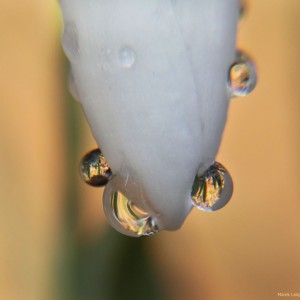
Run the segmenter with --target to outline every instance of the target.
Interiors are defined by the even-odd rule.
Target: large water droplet
[[[79,53],[79,48],[78,33],[76,24],[72,22],[67,22],[64,27],[63,35],[62,40],[62,44],[64,51],[69,59],[74,62],[77,58]]]
[[[106,185],[110,178],[112,174],[109,166],[100,149],[96,149],[91,151],[84,156],[81,161],[80,166],[80,174],[82,179],[88,184],[95,187],[98,187]]]
[[[254,63],[253,62],[248,55],[238,50],[236,57],[236,59],[231,66],[229,70],[228,77],[228,82],[231,92],[233,96],[245,96],[252,92],[256,85],[257,81],[257,77]]]
[[[147,236],[155,234],[159,231],[154,219],[146,212],[141,209],[135,205],[126,197],[119,191],[113,190],[110,194],[108,199],[106,199],[106,193],[104,196],[104,206],[105,212],[112,226],[118,231],[126,235],[136,237]]]
[[[134,64],[136,60],[136,54],[134,50],[132,48],[128,47],[124,47],[120,49],[118,55],[119,55],[119,59],[121,63],[121,65],[125,68],[131,68]]]
[[[229,201],[232,195],[233,189],[233,183],[230,175],[228,171],[220,163],[216,162],[201,176],[196,176],[192,189],[192,201],[194,206],[202,210],[209,211],[214,211],[219,209],[226,205]]]

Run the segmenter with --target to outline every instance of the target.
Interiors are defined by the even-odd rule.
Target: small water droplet
[[[64,51],[67,56],[71,61],[75,61],[77,58],[79,53],[79,49],[78,32],[76,24],[72,22],[67,22],[64,27],[63,35],[62,40],[62,44]]]
[[[134,50],[132,48],[128,47],[124,47],[119,50],[119,59],[121,63],[121,65],[125,68],[131,68],[134,64],[136,60],[136,54]]]
[[[159,231],[157,226],[153,218],[146,212],[135,205],[126,197],[119,191],[113,190],[110,194],[109,203],[105,203],[105,195],[104,198],[104,203],[105,212],[111,224],[115,229],[124,234],[135,237],[147,236],[155,234]]]
[[[256,85],[257,81],[257,77],[254,63],[253,62],[248,55],[238,50],[237,54],[236,59],[229,69],[228,78],[228,82],[231,92],[233,96],[245,96],[252,92]]]
[[[207,211],[214,211],[219,209],[226,205],[229,201],[232,195],[233,189],[233,183],[230,175],[228,171],[220,163],[216,162],[201,176],[196,176],[192,189],[192,201],[194,206],[202,210]]]
[[[110,178],[112,174],[109,166],[106,160],[99,149],[95,149],[86,154],[82,159],[80,165],[80,174],[82,179],[88,184],[95,187],[98,187],[106,185]]]

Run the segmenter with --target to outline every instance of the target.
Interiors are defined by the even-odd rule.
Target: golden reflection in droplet
[[[252,92],[256,86],[257,78],[256,72],[254,64],[250,58],[244,53],[238,50],[236,59],[229,69],[228,80],[231,91],[233,96],[245,96]]]
[[[111,204],[114,215],[116,219],[123,228],[134,233],[138,236],[146,236],[155,234],[158,232],[158,228],[153,219],[150,215],[135,205],[129,200],[119,191],[112,192],[111,200]]]
[[[233,184],[230,175],[226,169],[219,163],[215,162],[202,176],[196,176],[193,186],[192,191],[192,197],[193,205],[198,208],[202,210],[210,211],[214,211],[219,209],[226,205],[230,199],[233,191]]]
[[[80,174],[82,179],[89,185],[97,187],[106,185],[110,178],[112,174],[109,166],[105,158],[101,153],[100,149],[95,149],[86,154],[82,159],[80,165]]]

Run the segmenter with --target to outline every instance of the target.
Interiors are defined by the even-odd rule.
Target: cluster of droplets
[[[136,237],[153,235],[159,231],[155,221],[147,212],[138,207],[119,191],[110,189],[108,197],[105,197],[104,210],[108,219],[113,227],[120,232],[130,236],[136,236]],[[84,155],[80,163],[80,175],[83,181],[88,184],[95,187],[102,187],[106,185],[112,177],[112,173],[110,167],[107,162],[100,149],[95,149]]]
[[[111,225],[117,230],[125,235],[137,237],[153,235],[160,231],[155,220],[151,215],[138,207],[121,192],[110,188],[108,197],[104,197],[104,210]],[[191,195],[191,202],[194,207],[204,211],[215,211],[225,206],[229,201],[232,195],[233,189],[233,183],[230,174],[220,163],[216,162],[209,167],[205,173],[200,176],[196,175],[192,188]],[[233,97],[248,95],[255,88],[257,79],[256,75],[255,66],[250,57],[243,52],[237,51],[236,58],[230,67],[228,73],[228,86]],[[80,174],[82,179],[89,185],[98,187],[104,186],[110,181],[113,176],[110,168],[100,149],[95,149],[84,156],[81,161],[80,168]],[[135,52],[129,47],[120,48],[119,55],[119,59],[123,68],[131,68],[135,62],[136,56]],[[77,32],[71,29],[72,36]]]
[[[159,231],[156,220],[148,213],[137,206],[121,192],[112,188],[111,186],[107,186],[104,201],[104,210],[111,225],[118,231],[126,235],[136,237],[147,236],[155,234]],[[231,176],[224,166],[215,161],[207,170],[204,174],[195,176],[191,192],[191,205],[203,211],[215,211],[225,206],[229,201],[232,195],[233,189],[233,184]],[[257,79],[256,71],[254,63],[248,55],[241,51],[237,51],[235,59],[229,68],[228,73],[228,87],[232,97],[245,96],[252,92],[256,85]],[[113,177],[110,167],[107,162],[100,149],[95,149],[84,156],[81,161],[80,166],[80,173],[81,177],[87,184],[97,187],[106,185]],[[76,59],[80,52],[77,29],[74,23],[66,23],[63,38],[63,46],[66,53],[71,61]],[[133,67],[136,62],[136,53],[131,47],[125,46],[119,48],[118,55],[119,65],[125,69],[129,69]],[[106,68],[110,58],[111,52],[107,50],[101,52],[100,56],[103,61],[102,68]],[[69,84],[73,95],[77,98],[78,94],[76,90],[76,86],[71,72]],[[240,14],[243,15],[245,2],[241,0],[241,7]]]
[[[104,198],[104,210],[111,225],[117,230],[125,235],[137,237],[153,235],[160,231],[154,218],[127,198],[124,194],[110,186]],[[203,175],[195,177],[191,193],[191,203],[198,209],[206,211],[214,211],[219,209],[227,204],[231,197],[233,189],[233,183],[230,175],[226,168],[219,163],[215,162]],[[81,178],[88,184],[97,187],[106,185],[112,177],[112,173],[109,166],[100,149],[95,149],[84,156],[81,161],[80,166],[80,170]]]

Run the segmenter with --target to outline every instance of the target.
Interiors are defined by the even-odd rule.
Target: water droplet
[[[191,193],[193,204],[194,206],[202,210],[209,211],[214,211],[219,209],[226,205],[229,201],[232,195],[233,189],[233,183],[230,175],[228,171],[220,163],[216,162],[201,176],[196,176],[192,189],[192,195]]]
[[[130,236],[136,237],[147,236],[155,234],[159,231],[157,226],[153,218],[146,212],[135,205],[119,191],[113,190],[110,193],[108,200],[109,203],[106,202],[106,193],[104,196],[104,206],[105,212],[111,224],[115,229],[124,234]]]
[[[239,50],[237,53],[236,59],[229,69],[228,77],[228,81],[231,92],[233,96],[245,96],[252,92],[256,86],[257,78],[255,67],[254,63],[252,61],[249,56]]]
[[[78,33],[76,24],[72,22],[67,22],[64,27],[63,35],[62,40],[62,44],[64,51],[67,56],[71,61],[75,61],[78,56],[79,52],[79,48]]]
[[[80,174],[82,179],[88,184],[95,187],[98,187],[106,185],[110,178],[112,174],[109,166],[106,160],[99,149],[94,149],[96,150],[91,151],[84,156],[81,161],[80,166]]]
[[[119,50],[119,59],[121,63],[121,65],[125,68],[131,68],[134,64],[136,60],[136,54],[134,50],[132,48],[128,47],[124,47]]]

